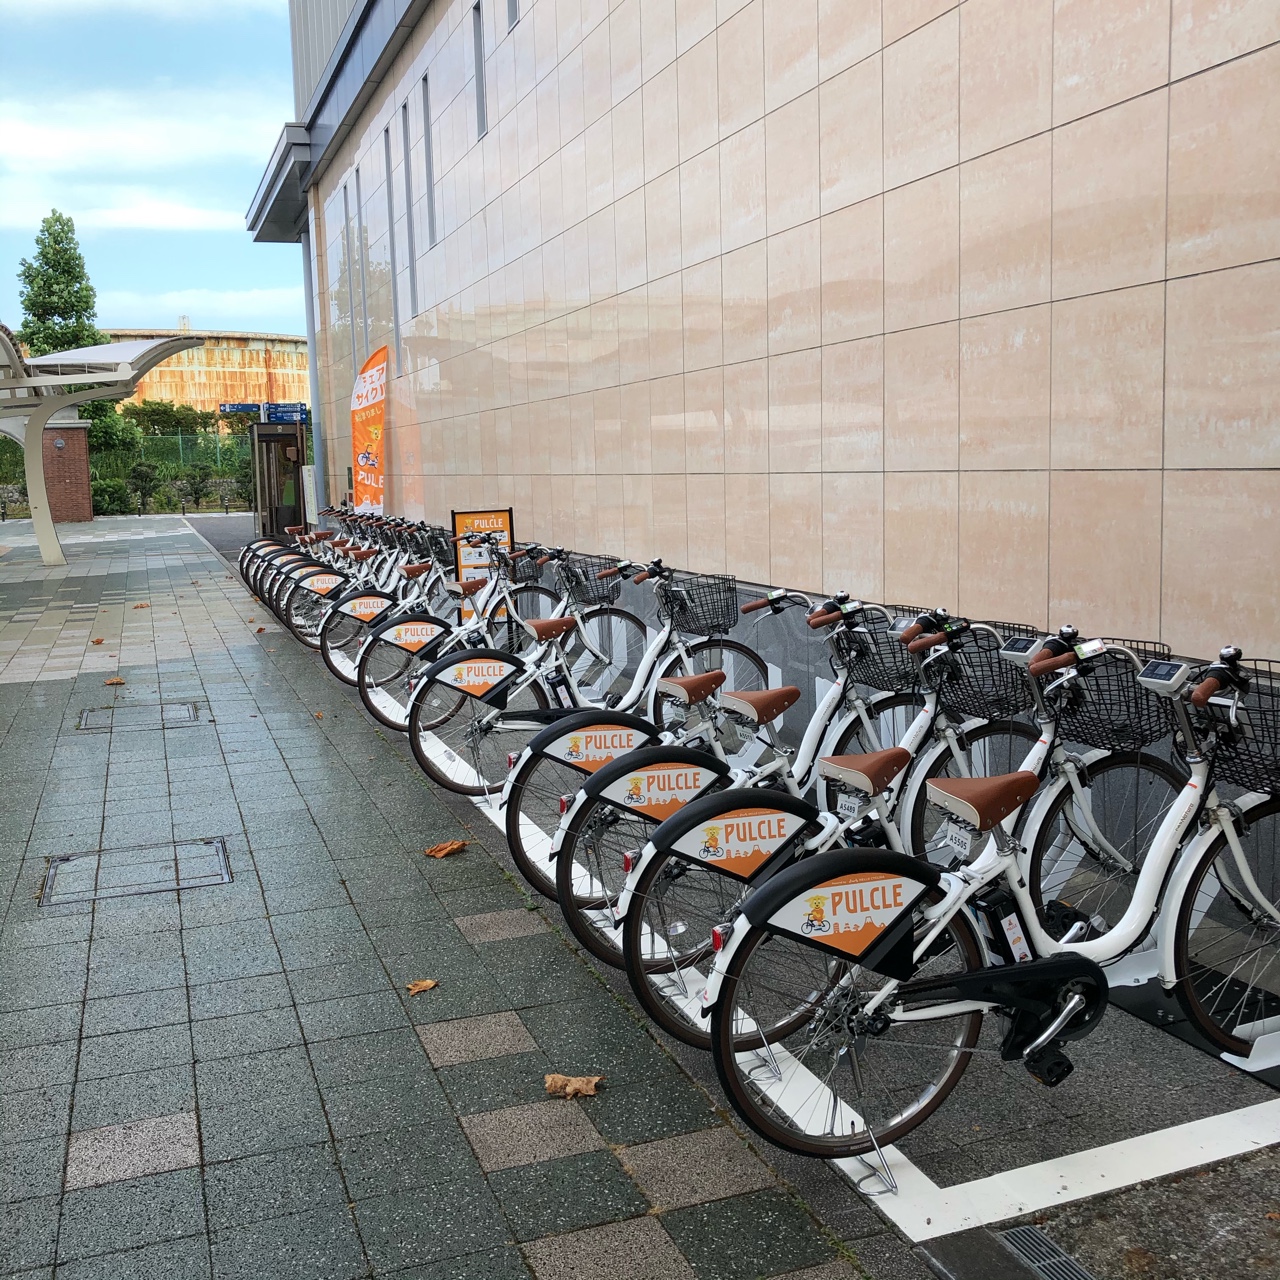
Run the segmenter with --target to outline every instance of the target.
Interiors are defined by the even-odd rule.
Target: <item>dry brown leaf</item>
[[[433,989],[438,986],[438,981],[431,979],[409,981],[411,982],[405,983],[406,989],[411,997]]]
[[[108,686],[121,686],[126,683],[124,679],[117,676],[105,680],[104,684]]]
[[[100,645],[104,643],[104,638],[95,638],[90,642],[94,645]]]
[[[577,1097],[585,1097],[596,1096],[598,1091],[597,1087],[605,1076],[568,1076],[557,1073],[549,1073],[544,1076],[546,1092],[550,1095],[570,1099]]]
[[[436,844],[424,850],[424,856],[435,858],[443,858],[458,853],[467,846],[468,841],[456,840],[451,840]]]
[[[145,602],[137,603],[133,606],[134,610],[147,609],[151,607],[149,603]]]
[[[324,713],[319,711],[314,714],[314,718],[318,719],[323,719]]]
[[[1265,1216],[1267,1220],[1280,1221],[1280,1212],[1273,1211],[1266,1214]]]
[[[258,627],[256,630],[256,634],[261,634],[266,631],[266,627]]]

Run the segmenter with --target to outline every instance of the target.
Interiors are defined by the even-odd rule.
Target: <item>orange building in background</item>
[[[151,340],[188,334],[205,339],[203,346],[184,351],[159,365],[139,382],[133,401],[150,399],[190,405],[198,409],[217,411],[221,403],[310,402],[309,369],[306,337],[275,334],[185,330],[104,329],[113,341]]]

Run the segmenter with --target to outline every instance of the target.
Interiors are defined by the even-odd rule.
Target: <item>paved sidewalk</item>
[[[922,1277],[925,1268],[868,1210],[824,1229],[800,1197],[725,1124],[723,1114],[579,957],[486,848],[499,837],[473,809],[439,800],[399,748],[374,730],[319,663],[275,623],[179,518],[155,518],[64,529],[69,566],[45,571],[19,525],[0,529],[0,938],[0,1276],[339,1280],[392,1274],[415,1280],[677,1280],[789,1275],[806,1280],[843,1280],[859,1273],[840,1237],[852,1238],[874,1277]],[[218,868],[204,840],[224,840],[232,881],[146,894],[135,890],[176,873],[207,878]],[[606,1076],[598,1098],[549,1101],[542,1080],[548,1071]],[[58,866],[54,896],[97,891],[98,900],[39,906],[51,857],[96,853]],[[423,848],[454,837],[471,842],[459,856],[424,859]],[[440,985],[411,998],[405,984],[429,977]]]

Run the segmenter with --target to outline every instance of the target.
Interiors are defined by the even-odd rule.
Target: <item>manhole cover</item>
[[[216,838],[57,856],[50,860],[40,900],[42,907],[201,887],[229,883],[232,878],[224,839]]]
[[[112,707],[83,709],[75,726],[79,730],[111,731],[169,729],[199,723],[198,705],[189,701],[146,705],[119,704]]]
[[[1036,1226],[1025,1225],[1008,1229],[1000,1234],[1005,1245],[1046,1280],[1096,1280],[1093,1276]]]

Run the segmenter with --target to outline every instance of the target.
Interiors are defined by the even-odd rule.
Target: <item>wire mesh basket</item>
[[[542,549],[538,543],[524,543],[516,542],[514,548],[515,552],[524,551],[530,553],[518,558],[509,558],[507,562],[508,575],[511,582],[521,584],[539,582],[544,568],[537,562]]]
[[[619,574],[603,580],[596,575],[605,570],[616,568],[617,560],[610,557],[580,553],[570,553],[567,560],[561,561],[556,568],[571,599],[580,606],[586,607],[613,604],[619,599],[622,589],[622,578]]]
[[[1241,698],[1234,710],[1211,703],[1205,712],[1218,730],[1218,744],[1213,756],[1216,779],[1255,791],[1280,793],[1280,661],[1252,660],[1238,669],[1250,680],[1249,692]]]
[[[431,526],[426,531],[428,553],[432,561],[445,570],[453,565],[455,557],[455,548],[448,530],[440,526]]]
[[[997,620],[982,620],[978,623],[975,619],[976,624],[992,628],[1005,640],[1016,637],[1033,638],[1045,638],[1048,634],[1045,629],[1028,624]]]
[[[738,599],[736,579],[731,576],[698,574],[678,570],[659,593],[659,611],[669,618],[677,630],[685,634],[708,636],[730,632],[738,619]]]
[[[899,617],[915,617],[920,613],[909,608],[901,610],[896,606],[885,606],[893,618],[888,617],[877,607],[868,608],[851,627],[847,622],[832,635],[832,643],[839,661],[844,665],[855,682],[870,688],[887,692],[901,692],[914,688],[918,683],[918,673],[915,661],[892,628],[893,620]]]
[[[1106,638],[1107,650],[1079,661],[1079,677],[1061,689],[1057,702],[1059,736],[1065,741],[1114,750],[1135,750],[1154,744],[1170,734],[1172,729],[1167,702],[1138,683],[1137,675],[1146,661],[1169,658],[1171,651],[1166,644]],[[1127,649],[1133,656],[1114,650],[1113,646]]]
[[[924,683],[938,692],[940,707],[954,720],[976,717],[990,720],[1016,717],[1032,708],[1034,696],[1024,668],[1001,657],[999,651],[1008,634],[1035,634],[1030,627],[1018,632],[995,632],[990,623],[977,623],[959,634],[951,647],[925,659],[922,670]],[[999,624],[1003,628],[1022,624]]]

